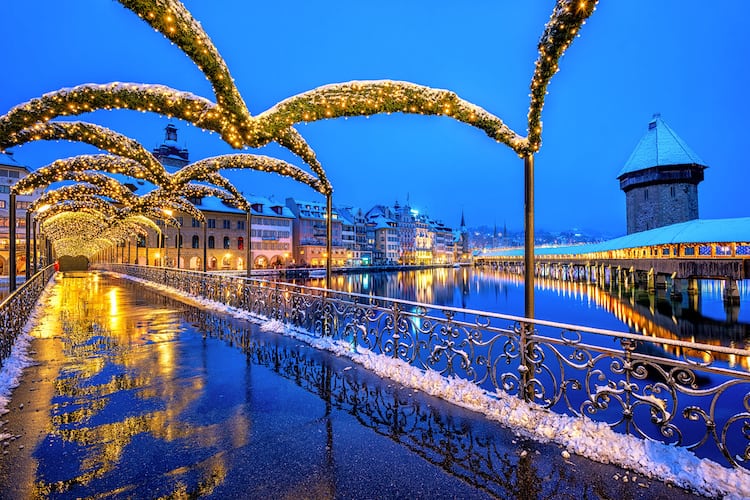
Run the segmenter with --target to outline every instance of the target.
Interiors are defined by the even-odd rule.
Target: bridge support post
[[[682,280],[679,278],[677,278],[674,273],[672,276],[672,285],[671,296],[673,300],[680,300],[681,302],[682,296]]]
[[[653,268],[652,268],[648,271],[647,282],[647,289],[650,294],[654,292],[656,287],[655,278],[655,272]]]
[[[667,282],[666,275],[654,272],[655,280],[655,284],[657,289],[660,290],[666,290],[667,288]]]
[[[739,305],[740,301],[739,289],[738,289],[736,280],[727,277],[724,281],[724,285],[723,300],[726,305]]]

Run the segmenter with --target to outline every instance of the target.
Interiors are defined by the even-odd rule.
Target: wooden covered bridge
[[[535,276],[566,280],[574,280],[605,284],[621,283],[625,286],[646,287],[649,291],[671,287],[673,293],[681,293],[683,282],[687,282],[688,292],[698,291],[698,279],[724,279],[724,301],[730,303],[739,303],[738,280],[750,279],[750,218],[703,220],[699,219],[640,232],[602,242],[571,246],[537,247],[534,252]],[[475,265],[490,266],[520,273],[524,272],[524,248],[502,248],[476,252],[474,256]]]

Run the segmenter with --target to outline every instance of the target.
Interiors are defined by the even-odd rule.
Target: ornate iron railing
[[[43,290],[54,272],[53,266],[51,265],[39,271],[6,298],[0,305],[0,367],[11,353],[14,344],[23,327],[27,321]]]
[[[688,448],[700,456],[747,469],[750,456],[750,373],[734,366],[747,366],[750,358],[749,350],[702,344],[476,311],[299,286],[283,283],[162,268],[114,264],[111,269],[209,299],[303,329],[312,335],[333,337],[447,376],[461,377],[490,392],[502,390],[561,413],[587,417],[608,423],[615,431]]]

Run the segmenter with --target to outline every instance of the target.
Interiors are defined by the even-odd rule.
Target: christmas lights
[[[86,155],[60,160],[31,174],[12,187],[13,193],[26,194],[59,181],[74,181],[80,183],[48,192],[33,205],[34,211],[47,204],[53,207],[37,217],[52,223],[62,247],[75,248],[71,243],[84,244],[86,239],[61,230],[86,229],[91,248],[121,240],[122,235],[145,230],[138,218],[155,217],[177,225],[177,220],[164,214],[164,208],[182,211],[203,221],[203,215],[185,197],[215,196],[244,210],[250,207],[236,188],[217,172],[224,168],[245,168],[278,173],[304,183],[323,194],[331,194],[332,187],[313,150],[293,127],[295,123],[350,116],[365,116],[391,112],[447,116],[480,129],[490,137],[512,148],[520,157],[532,154],[540,149],[542,128],[541,115],[549,82],[558,69],[559,60],[595,7],[595,0],[558,0],[538,44],[539,54],[532,79],[528,118],[528,137],[519,136],[499,118],[480,107],[458,97],[454,92],[398,81],[359,81],[327,85],[290,97],[255,117],[251,116],[221,56],[197,21],[178,0],[119,0],[182,49],[210,80],[217,102],[161,85],[128,83],[88,84],[52,92],[15,107],[0,119],[0,150],[32,141],[65,139],[88,143],[112,154],[106,155]],[[283,161],[256,155],[225,155],[196,162],[171,175],[140,143],[98,125],[81,122],[50,122],[55,117],[85,113],[101,109],[128,109],[173,116],[215,132],[234,148],[260,147],[274,141],[298,155],[315,175]],[[125,175],[151,182],[157,189],[139,198],[118,182],[91,170]],[[193,184],[189,181],[207,182],[215,187]],[[100,227],[101,220],[111,221]],[[77,213],[81,217],[67,219]]]

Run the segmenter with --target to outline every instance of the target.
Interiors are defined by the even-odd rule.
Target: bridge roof
[[[699,219],[627,235],[602,242],[579,245],[575,245],[552,247],[535,247],[535,255],[578,255],[599,252],[632,248],[646,247],[656,245],[669,244],[750,242],[750,217],[726,219]],[[481,255],[490,256],[518,256],[523,255],[523,248],[513,248],[489,252]]]
[[[697,165],[706,167],[705,163],[687,145],[657,114],[649,123],[647,132],[641,139],[625,165],[618,174],[617,179],[627,174],[655,167],[671,165]]]

